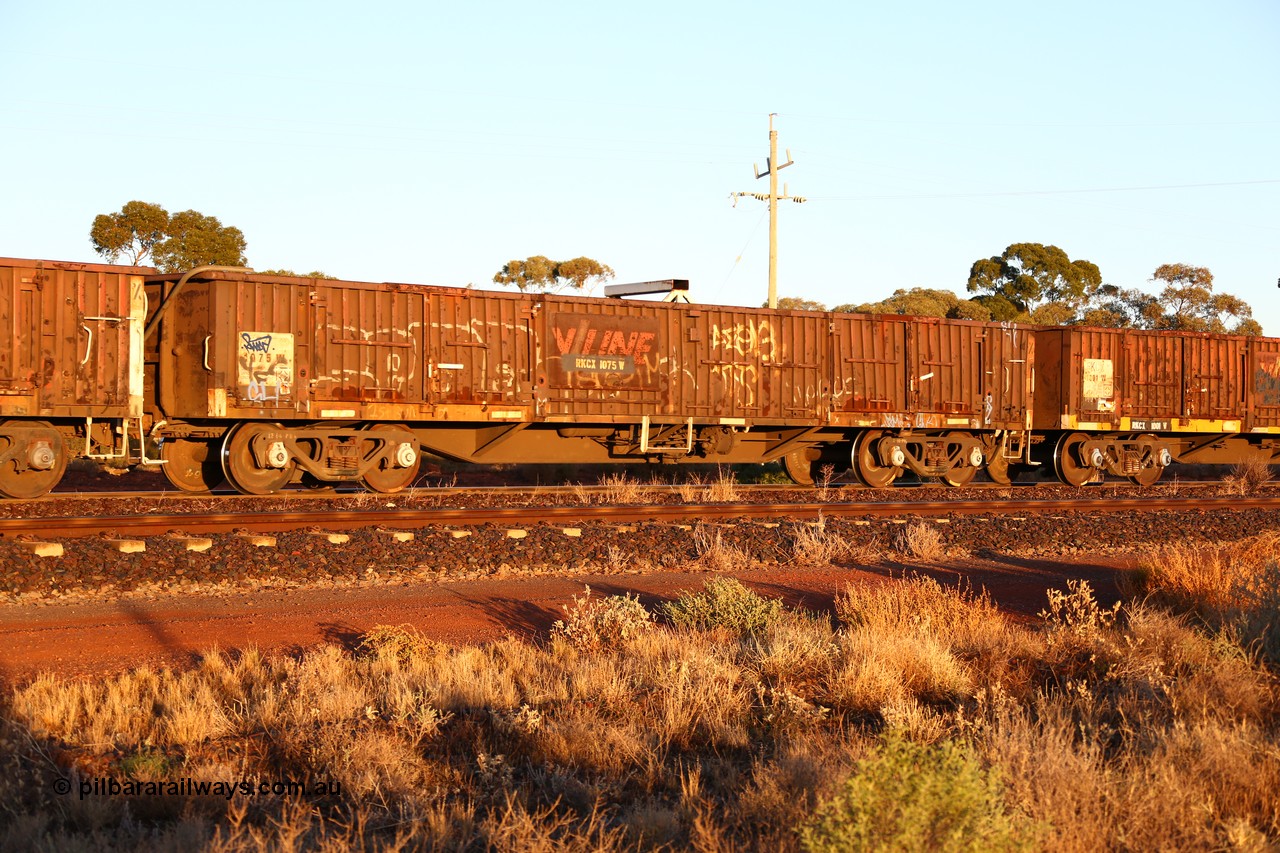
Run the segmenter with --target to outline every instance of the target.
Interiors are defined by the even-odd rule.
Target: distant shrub
[[[799,829],[803,849],[820,853],[843,851],[990,851],[1031,849],[1032,842],[1024,822],[1006,812],[1002,785],[996,773],[984,770],[977,756],[966,746],[951,740],[926,747],[892,735],[885,739],[874,755],[857,763],[855,771],[831,799],[821,803],[812,818]]]
[[[630,594],[592,600],[589,585],[582,597],[574,596],[572,605],[563,606],[567,619],[557,621],[552,628],[552,636],[563,638],[576,647],[587,650],[595,650],[617,648],[653,626],[653,617],[638,599]]]
[[[398,626],[376,625],[365,634],[357,646],[357,651],[363,655],[369,657],[395,660],[401,663],[407,663],[413,658],[427,656],[434,651],[434,644],[414,626],[405,624]]]
[[[1047,590],[1048,608],[1040,612],[1040,617],[1044,619],[1049,632],[1048,637],[1051,644],[1067,637],[1087,641],[1092,641],[1114,626],[1122,604],[1118,601],[1110,608],[1104,608],[1098,604],[1091,586],[1086,580],[1068,580],[1068,592],[1052,589]]]
[[[756,633],[766,628],[778,619],[782,611],[782,601],[762,597],[734,578],[716,578],[706,583],[702,592],[685,595],[664,606],[665,614],[676,627],[696,629],[726,628],[745,633]]]

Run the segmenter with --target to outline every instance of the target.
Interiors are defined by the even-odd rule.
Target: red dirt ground
[[[374,625],[413,625],[430,638],[457,644],[484,642],[509,635],[543,639],[572,596],[581,594],[585,583],[600,596],[635,592],[649,605],[701,586],[711,573],[691,571],[405,583],[337,589],[285,589],[198,596],[131,597],[87,604],[0,605],[0,680],[11,685],[25,683],[42,671],[66,677],[95,677],[141,666],[186,668],[210,649],[233,651],[254,647],[270,653],[293,653],[328,642],[352,648]],[[830,613],[835,594],[849,584],[880,582],[915,570],[946,584],[966,584],[987,592],[1014,620],[1031,620],[1046,604],[1045,590],[1064,587],[1068,579],[1087,579],[1105,604],[1118,597],[1117,576],[1126,561],[1111,556],[1094,560],[1077,557],[1054,560],[1001,557],[918,567],[820,568],[772,567],[732,573],[764,596],[782,597],[787,604]]]

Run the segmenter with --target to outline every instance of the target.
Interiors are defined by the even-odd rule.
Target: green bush
[[[667,617],[677,627],[696,629],[726,628],[745,633],[757,633],[775,622],[782,613],[782,601],[762,597],[734,578],[716,578],[706,583],[702,592],[685,595],[663,606]]]
[[[1002,785],[995,773],[984,770],[976,756],[964,745],[950,740],[926,747],[890,734],[871,757],[857,762],[856,770],[832,799],[822,802],[810,820],[799,829],[803,848],[814,853],[845,851],[990,851],[1030,849],[1033,845],[1026,823],[1006,813]]]

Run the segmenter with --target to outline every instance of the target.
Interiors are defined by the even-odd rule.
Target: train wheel
[[[981,449],[973,445],[970,450],[965,452],[962,459],[957,460],[957,464],[941,477],[942,481],[949,486],[956,487],[965,486],[972,482],[982,463],[984,454]],[[959,439],[967,438],[966,433],[951,433],[950,436]],[[973,464],[976,458],[977,464]]]
[[[859,435],[854,444],[853,451],[853,467],[858,478],[866,485],[873,488],[882,488],[891,486],[895,479],[903,473],[902,466],[886,466],[882,464],[876,451],[876,445],[883,436],[883,432],[878,430],[868,430]]]
[[[28,466],[20,469],[16,460],[11,460],[0,467],[0,495],[20,500],[33,499],[47,494],[60,480],[67,466],[67,458],[62,440],[58,433],[53,433],[53,440],[48,444],[41,444],[28,451]],[[4,441],[8,427],[35,427],[53,430],[52,425],[46,422],[8,421],[0,425],[0,441]],[[35,464],[49,467],[40,468],[30,467]]]
[[[1163,451],[1155,448],[1156,436],[1149,434],[1140,435],[1139,440],[1144,440],[1150,443],[1147,454],[1150,465],[1141,469],[1137,473],[1127,476],[1131,483],[1140,486],[1150,486],[1157,482],[1163,474],[1164,466],[1159,463],[1163,461],[1169,461],[1168,451]]]
[[[1136,474],[1127,476],[1131,483],[1140,486],[1149,486],[1154,484],[1159,480],[1163,473],[1163,469],[1157,465],[1152,465],[1142,469]]]
[[[807,447],[799,450],[793,451],[785,455],[782,460],[785,472],[795,484],[803,486],[811,486],[815,484],[814,462]]]
[[[369,490],[382,493],[392,493],[401,491],[412,484],[418,476],[421,459],[421,455],[417,448],[410,446],[406,452],[402,445],[391,452],[404,455],[396,461],[410,463],[398,468],[385,460],[370,470],[363,476],[362,481]],[[376,424],[369,428],[369,432],[400,432],[407,431],[407,427],[400,425]]]
[[[985,470],[989,479],[994,483],[1005,486],[1011,485],[1013,478],[1009,462],[1002,454],[998,446],[993,454],[988,456]]]
[[[226,433],[221,450],[221,462],[222,470],[228,482],[239,491],[246,494],[264,495],[278,491],[290,482],[296,469],[296,462],[289,457],[282,467],[259,467],[253,452],[253,441],[264,434],[282,430],[281,425],[276,423],[241,422]],[[268,451],[287,453],[282,446]]]
[[[1004,455],[1005,443],[989,438],[983,443],[983,453],[986,460],[984,469],[989,479],[997,485],[1010,486],[1016,475],[1009,461]]]
[[[222,482],[224,478],[221,461],[212,441],[189,439],[165,439],[161,444],[160,455],[165,464],[161,467],[166,478],[174,487],[187,492],[207,492]]]
[[[1089,438],[1085,434],[1079,433],[1064,434],[1058,442],[1054,452],[1055,471],[1059,479],[1066,484],[1081,487],[1100,477],[1099,469],[1092,465],[1083,464],[1079,457],[1079,447]]]

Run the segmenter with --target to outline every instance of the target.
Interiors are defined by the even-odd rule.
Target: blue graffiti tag
[[[250,337],[249,333],[242,333],[243,348],[249,352],[264,353],[268,353],[271,345],[272,337],[269,333],[255,338]]]

